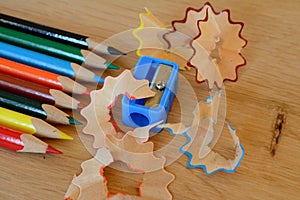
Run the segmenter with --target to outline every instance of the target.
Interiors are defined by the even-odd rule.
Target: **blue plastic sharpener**
[[[168,114],[171,109],[174,98],[176,96],[178,85],[178,71],[179,67],[176,63],[165,60],[160,59],[147,56],[142,56],[138,62],[134,71],[134,77],[139,80],[146,79],[149,81],[151,90],[155,92],[155,96],[148,98],[134,100],[130,100],[125,94],[122,100],[122,120],[125,125],[135,128],[149,125],[157,122],[163,120],[164,124],[167,121]],[[154,128],[150,131],[159,132],[163,129],[159,128]]]

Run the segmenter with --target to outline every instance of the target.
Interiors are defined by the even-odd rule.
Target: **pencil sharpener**
[[[122,100],[122,120],[125,125],[135,128],[149,125],[157,122],[163,120],[164,124],[167,121],[168,114],[171,109],[174,98],[176,96],[178,85],[178,71],[179,67],[176,63],[165,60],[155,58],[147,56],[142,56],[138,62],[135,68],[134,73],[134,77],[139,80],[146,79],[149,81],[151,90],[155,92],[155,96],[148,98],[134,100],[130,100],[125,94]],[[154,128],[150,131],[155,132],[159,132],[163,129],[158,128]]]

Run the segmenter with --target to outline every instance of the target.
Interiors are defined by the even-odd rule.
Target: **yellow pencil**
[[[13,129],[21,131],[25,133],[37,135],[36,136],[51,138],[61,139],[72,140],[73,138],[52,126],[46,122],[40,119],[33,117],[20,113],[7,109],[0,107],[0,125]]]

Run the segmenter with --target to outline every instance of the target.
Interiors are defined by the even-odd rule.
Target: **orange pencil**
[[[9,60],[2,58],[0,58],[0,72],[20,79],[35,83],[46,86],[52,89],[55,89],[71,93],[80,94],[89,94],[89,90],[85,87],[71,79],[67,77],[63,76],[50,72],[31,67],[30,66],[19,63]]]

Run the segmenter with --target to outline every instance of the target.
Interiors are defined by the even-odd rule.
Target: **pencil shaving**
[[[191,125],[187,132],[187,136],[191,139],[189,143],[183,147],[183,151],[192,151],[193,153],[198,152],[197,155],[203,157],[208,154],[216,143],[219,138],[220,134],[213,131],[214,127],[214,122],[218,121],[217,120],[217,116],[219,107],[219,99],[221,98],[220,91],[215,93],[212,97],[209,97],[204,101],[199,102],[193,112],[194,117]],[[207,146],[210,145],[210,148]]]
[[[231,22],[230,15],[229,11],[223,11],[217,14],[211,9],[209,9],[208,16],[208,21],[199,23],[199,28],[202,32],[199,37],[194,40],[192,45],[193,47],[195,42],[199,43],[202,46],[209,52],[210,57],[216,65],[223,80],[230,80],[235,81],[237,78],[237,71],[236,71],[239,66],[245,65],[245,60],[240,53],[242,48],[246,45],[246,42],[240,35],[243,25],[240,23],[235,23]],[[191,59],[190,63],[198,69],[197,63],[199,62],[199,58],[197,56],[197,50],[195,56]],[[201,79],[201,75],[197,74],[197,81],[203,81],[207,78],[204,76]],[[216,84],[219,88],[222,84],[219,80],[215,80]],[[212,81],[210,85],[214,83]]]
[[[195,53],[195,49],[192,48],[191,43],[195,37],[199,34],[199,30],[197,26],[197,21],[200,20],[205,20],[205,12],[196,12],[198,11],[192,8],[188,8],[186,12],[185,18],[182,20],[176,20],[172,21],[172,30],[168,32],[163,35],[163,39],[165,40],[168,45],[167,46],[168,51],[182,56],[185,60],[184,66],[186,66],[185,68],[189,69],[189,65],[188,65],[190,60]],[[204,9],[208,6],[204,5],[200,10]],[[205,60],[201,60],[201,62],[205,62]],[[188,20],[185,19],[190,19]]]
[[[183,123],[166,123],[164,124],[158,125],[158,128],[164,128],[170,130],[168,131],[172,133],[170,134],[179,135],[180,135],[186,132],[189,128],[190,127],[186,127]]]
[[[200,21],[204,21],[206,18],[206,11],[209,7],[209,5],[208,4],[204,4],[200,9],[195,9],[190,7],[186,10],[184,19],[180,20],[173,20],[171,23],[174,31],[166,35],[167,38],[171,38],[172,34],[176,35],[181,33],[185,35],[186,36],[186,40],[176,41],[183,43],[179,46],[184,46],[189,44],[191,39],[196,38],[196,37],[199,33],[199,29],[196,24]]]
[[[81,199],[83,200],[87,199],[91,200],[102,199],[124,200],[147,199],[172,199],[172,195],[168,191],[167,187],[174,179],[175,176],[163,169],[165,163],[165,159],[161,162],[158,170],[147,173],[144,167],[140,169],[135,168],[134,171],[143,172],[143,182],[140,183],[138,188],[140,192],[140,196],[135,196],[124,194],[110,195],[106,184],[107,182],[103,172],[104,168],[111,164],[112,162],[120,160],[127,164],[129,166],[133,166],[137,167],[136,165],[132,165],[132,163],[127,163],[128,160],[126,156],[121,158],[119,155],[104,147],[98,149],[95,157],[89,160],[82,163],[82,173],[78,176],[74,178],[71,184],[70,188],[65,196],[79,200]],[[145,148],[143,144],[137,143],[137,148],[129,149],[135,151],[130,153],[148,152],[153,154],[154,153],[147,150],[152,150],[150,146]],[[76,196],[71,197],[70,190],[73,190],[74,186],[78,187],[80,192],[77,199]],[[119,143],[115,145],[121,145],[122,148],[124,144],[129,146],[133,144],[125,142],[123,144]],[[128,137],[133,139],[135,138],[127,134]],[[158,192],[152,192],[154,191],[160,191]],[[116,154],[118,157],[115,157]],[[142,145],[143,147],[139,146]]]
[[[217,133],[215,131],[216,117],[217,117],[220,94],[218,91],[213,97],[212,101],[201,102],[198,104],[194,112],[194,118],[192,124],[190,128],[187,132],[188,142],[183,148],[183,152],[189,156],[188,166],[193,167],[191,168],[201,167],[204,169],[205,173],[210,174],[216,172],[214,171],[223,170],[227,172],[233,172],[236,168],[240,162],[243,156],[243,149],[236,134],[234,129],[228,124],[227,124],[234,142],[236,150],[236,156],[234,160],[227,159],[212,150],[214,146],[218,140],[221,132]]]
[[[230,129],[231,136],[233,139],[235,147],[235,157],[232,161],[232,159],[228,159],[216,152],[211,150],[208,146],[204,147],[209,150],[207,154],[201,158],[201,152],[197,154],[193,149],[189,149],[190,157],[191,159],[189,165],[193,168],[198,167],[202,167],[204,170],[206,174],[211,174],[217,171],[222,170],[223,170],[230,173],[234,172],[239,165],[244,155],[244,150],[234,129],[228,124],[227,124],[229,131]]]
[[[109,164],[114,161],[108,149],[104,148],[99,148],[95,157],[89,160],[85,161],[81,164],[82,172],[79,176],[75,177],[71,183],[78,187],[80,191],[77,200],[84,200],[88,199],[90,200],[105,199],[108,193],[106,186],[104,177],[100,174],[100,170],[105,167],[109,165]]]
[[[206,81],[208,89],[209,89],[213,88],[214,84],[221,88],[223,84],[223,80],[217,65],[216,60],[212,60],[208,51],[205,50],[202,46],[195,42],[192,42],[192,45],[191,45],[195,52],[194,56],[191,58],[189,63],[196,68],[196,80],[200,82]],[[201,61],[201,62],[198,61],[202,60]]]
[[[68,188],[64,198],[66,200],[74,200],[78,198],[79,194],[80,190],[79,192],[79,187],[74,184],[73,181],[76,177],[76,175],[74,175],[73,179],[70,185],[69,184],[69,188]]]
[[[174,20],[172,23],[173,31],[165,34],[164,37],[169,43],[169,49],[181,47],[193,48],[194,53],[189,61],[189,65],[195,67],[197,71],[196,76],[197,81],[201,82],[206,81],[210,90],[215,83],[220,88],[225,80],[237,81],[237,68],[247,64],[241,53],[241,49],[246,46],[247,42],[241,35],[241,32],[244,24],[240,22],[233,22],[230,17],[230,10],[224,10],[220,12],[216,12],[210,3],[206,3],[201,9],[187,8],[184,20]]]
[[[134,30],[133,31],[133,35],[138,39],[139,43],[139,47],[137,50],[137,54],[138,56],[147,55],[147,51],[149,50],[145,50],[150,47],[154,48],[159,47],[160,47],[164,44],[161,43],[162,40],[160,40],[156,37],[160,34],[158,33],[164,29],[165,29],[165,25],[158,20],[148,9],[145,9],[146,13],[140,13],[139,15],[140,23],[139,27]],[[155,53],[156,52],[152,52],[152,54]],[[151,49],[150,51],[149,53],[151,53]]]
[[[149,139],[150,133],[150,129],[154,127],[155,127],[163,122],[162,120],[153,124],[147,125],[149,126],[139,127],[136,128],[131,132],[126,133],[129,134],[133,136],[140,142],[147,142]]]
[[[154,171],[160,169],[164,166],[165,158],[158,158],[154,156],[153,151],[154,144],[151,142],[142,143],[138,142],[134,136],[129,132],[121,139],[118,139],[112,135],[106,135],[105,143],[110,150],[112,155],[116,160],[120,160],[128,164],[131,169],[138,169],[144,172],[149,172]]]
[[[136,52],[139,57],[145,55],[163,59],[175,62],[179,65],[181,70],[184,70],[186,66],[186,60],[183,58],[186,58],[185,54],[179,49],[171,53],[169,49],[166,48],[168,45],[167,41],[162,37],[169,31],[162,22],[159,21],[150,11],[150,10],[146,9],[146,13],[139,13],[140,22],[140,26],[133,31],[133,35],[136,37],[139,42],[139,47]],[[192,56],[192,50],[190,54]]]
[[[131,98],[137,99],[150,97],[155,94],[149,87],[149,82],[146,80],[136,80],[133,76],[129,70],[125,70],[124,72],[117,77],[107,77],[102,88],[103,89],[92,91],[90,95],[91,97],[91,103],[81,111],[82,116],[86,118],[87,124],[83,130],[84,133],[94,136],[94,141],[93,148],[99,148],[105,146],[104,141],[105,135],[111,134],[116,135],[117,133],[114,126],[110,121],[111,117],[109,113],[110,109],[113,105],[118,95],[125,94]]]
[[[165,128],[171,133],[176,135],[179,134],[184,134],[187,139],[187,143],[180,148],[180,152],[184,153],[189,156],[188,166],[192,168],[203,168],[206,174],[211,174],[219,170],[223,170],[227,172],[234,172],[239,164],[243,157],[244,151],[242,146],[239,141],[234,129],[227,123],[229,129],[234,142],[236,152],[234,160],[227,159],[219,154],[212,150],[214,146],[217,142],[222,131],[219,132],[215,131],[218,123],[218,118],[219,106],[222,96],[222,90],[217,90],[212,93],[212,96],[207,97],[206,101],[202,101],[198,103],[193,113],[194,117],[191,125],[187,127],[181,123],[175,123],[173,124],[169,123],[158,125],[159,128]]]
[[[172,199],[172,195],[167,188],[169,184],[170,184],[174,181],[175,177],[174,175],[170,173],[163,169],[162,169],[148,173],[145,173],[143,177],[143,182],[140,186],[140,192],[143,199],[162,199],[167,200]]]
[[[118,194],[114,195],[110,197],[107,198],[107,200],[143,200],[144,198],[136,196],[127,195],[123,194]]]

